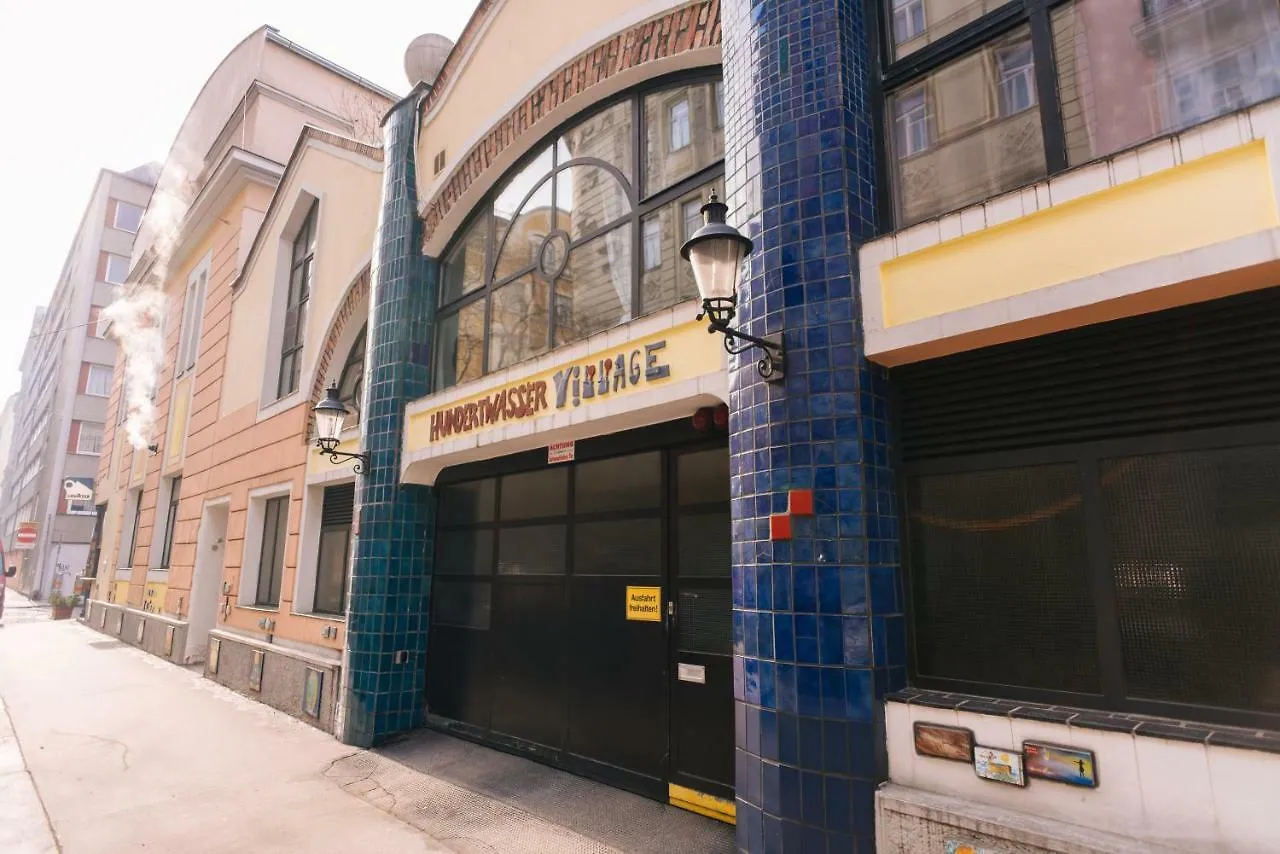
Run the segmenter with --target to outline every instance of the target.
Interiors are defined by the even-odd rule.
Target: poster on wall
[[[306,673],[304,686],[302,710],[307,715],[314,718],[318,718],[320,714],[321,694],[323,675],[319,670],[308,668]]]
[[[984,779],[1019,786],[1026,786],[1022,755],[1016,752],[992,747],[976,746],[974,750],[973,766],[978,776]]]
[[[969,729],[916,721],[913,727],[915,752],[920,755],[968,763],[972,761],[974,739],[973,732]]]
[[[1095,789],[1098,785],[1095,755],[1092,751],[1078,749],[1031,741],[1024,741],[1023,748],[1026,764],[1026,772],[1028,776]]]
[[[250,671],[249,682],[251,690],[259,692],[261,691],[265,653],[259,650],[255,650],[252,655],[251,667]]]

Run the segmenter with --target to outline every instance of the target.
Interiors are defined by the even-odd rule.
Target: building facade
[[[22,388],[13,403],[14,435],[22,438],[10,443],[2,496],[3,540],[18,560],[17,588],[40,600],[53,593],[70,594],[85,569],[95,525],[94,490],[117,348],[106,335],[107,319],[101,314],[113,300],[128,271],[128,261],[144,209],[156,179],[157,165],[149,164],[123,173],[101,169],[48,306],[38,309],[22,359]],[[15,543],[19,523],[35,523],[36,539],[30,546]]]
[[[88,623],[180,664],[207,661],[210,676],[284,706],[299,716],[309,670],[318,673],[316,723],[331,727],[341,645],[346,554],[340,536],[299,535],[304,514],[321,514],[329,532],[342,518],[341,502],[306,499],[307,429],[315,374],[342,368],[350,352],[360,353],[360,322],[336,322],[363,314],[380,170],[380,152],[368,143],[393,95],[291,42],[267,27],[243,40],[213,72],[178,133],[142,227],[117,325],[127,340],[160,342],[156,352],[124,346],[128,363],[117,371],[97,497],[104,521]],[[299,553],[314,555],[319,548],[327,570],[301,579],[295,572]],[[360,386],[357,366],[346,373],[351,400]],[[351,497],[346,498],[346,532],[351,533]],[[324,354],[345,346],[340,358]]]
[[[1274,600],[1280,460],[1275,443],[1280,202],[1276,168],[1280,10],[1264,0],[924,0],[578,3],[552,17],[530,4],[483,0],[447,58],[417,68],[412,92],[385,113],[380,152],[328,131],[298,135],[225,292],[227,342],[207,404],[220,426],[185,451],[175,562],[163,604],[165,655],[206,656],[206,673],[368,747],[424,725],[733,823],[741,852],[1269,850],[1280,827],[1271,804],[1280,779]],[[707,328],[680,246],[701,223],[700,206],[714,189],[754,246],[739,281],[736,326],[785,341],[786,375],[771,383],[757,370],[758,352],[730,354]],[[331,381],[356,417],[338,447],[362,458],[335,462],[309,449],[308,409]],[[128,638],[146,620],[147,580],[117,571],[99,624]],[[145,461],[142,496],[178,469]],[[336,236],[325,224],[335,206],[352,211]]]

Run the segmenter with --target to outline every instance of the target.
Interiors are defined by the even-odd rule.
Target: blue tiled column
[[[757,242],[740,295],[740,320],[751,333],[785,333],[788,374],[782,388],[759,380],[750,351],[731,366],[730,437],[732,484],[738,848],[750,852],[870,852],[874,850],[874,792],[885,771],[881,698],[886,691],[905,684],[905,636],[885,377],[864,358],[855,249],[873,233],[875,178],[867,81],[870,35],[861,0],[725,0],[722,7],[724,71],[727,91],[726,181],[731,221]],[[794,518],[792,540],[770,540],[769,515],[787,510],[787,492],[794,488],[813,488],[815,515]]]
[[[368,747],[393,734],[422,724],[430,586],[429,558],[434,532],[434,504],[430,488],[399,484],[404,403],[428,392],[429,377],[427,354],[433,317],[436,265],[421,255],[421,224],[418,218],[413,145],[420,93],[416,91],[394,108],[384,124],[384,179],[382,203],[373,257],[362,432],[369,465],[359,484],[359,531],[350,587],[346,642],[348,651],[343,742]],[[396,653],[407,653],[407,661],[396,663]]]

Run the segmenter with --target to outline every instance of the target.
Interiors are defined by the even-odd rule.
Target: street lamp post
[[[368,455],[336,450],[349,412],[340,399],[337,383],[333,381],[327,389],[325,397],[313,407],[317,435],[315,444],[322,456],[326,456],[332,463],[337,464],[347,459],[354,459],[353,469],[356,474],[363,474],[368,463]]]
[[[710,333],[723,333],[725,350],[731,354],[739,354],[754,346],[764,351],[757,364],[757,373],[768,382],[782,382],[785,374],[785,349],[781,335],[755,336],[729,326],[736,314],[737,294],[744,259],[754,246],[752,241],[726,222],[727,206],[718,200],[713,190],[707,202],[701,209],[705,224],[685,242],[680,250],[682,257],[690,263],[703,304],[697,319],[708,318]]]

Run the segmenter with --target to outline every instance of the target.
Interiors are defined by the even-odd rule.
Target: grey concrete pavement
[[[451,851],[446,846],[333,784],[324,774],[335,762],[354,752],[328,735],[184,670],[149,656],[71,621],[50,622],[44,609],[27,610],[27,601],[10,589],[0,630],[0,690],[17,743],[0,722],[0,852],[42,853],[55,850],[42,821],[46,811],[59,849],[66,854],[122,854],[139,851],[202,854],[339,851],[403,854]],[[27,848],[11,847],[5,833],[11,821]],[[36,784],[30,792],[17,788],[24,778]]]

